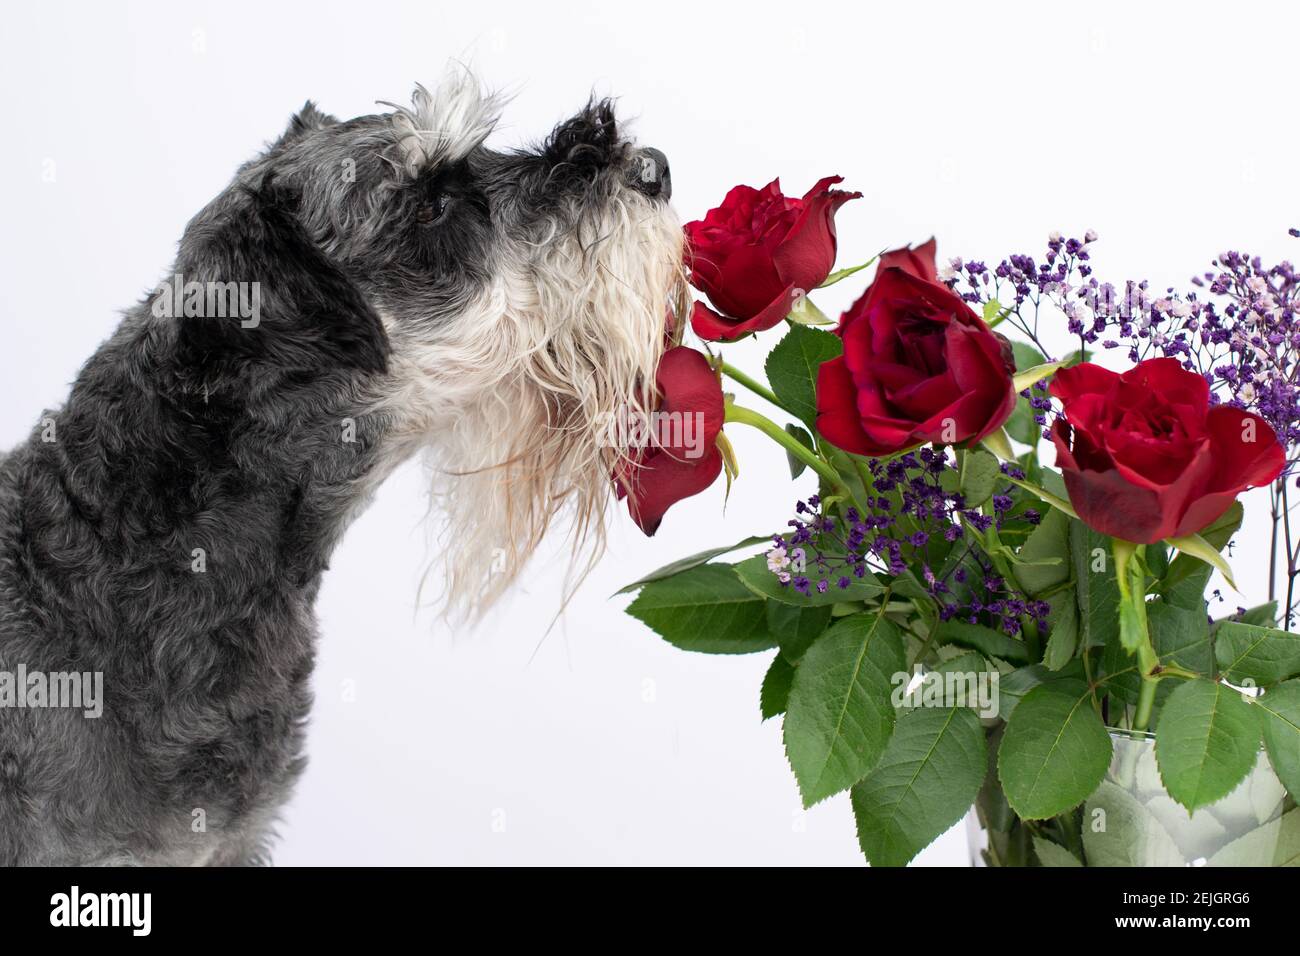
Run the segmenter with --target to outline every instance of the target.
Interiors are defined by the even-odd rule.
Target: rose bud
[[[895,266],[880,270],[868,293],[843,316],[841,331],[845,354],[820,366],[817,387],[817,428],[828,441],[846,451],[869,456],[881,456],[929,442],[949,445],[972,444],[999,428],[1013,412],[1016,396],[1013,386],[1014,364],[1002,338],[991,331],[961,298],[946,288]]]
[[[761,190],[742,185],[732,188],[720,206],[709,211],[703,220],[688,223],[685,227],[692,284],[708,296],[712,309],[698,302],[692,316],[692,329],[707,341],[728,341],[775,326],[789,314],[797,298],[820,285],[831,272],[838,252],[834,216],[840,205],[862,194],[830,189],[843,177],[826,177],[800,199],[784,196],[776,179]]]
[[[661,359],[655,377],[660,402],[651,417],[649,440],[615,476],[618,498],[627,497],[630,514],[646,535],[653,536],[670,506],[711,486],[723,469],[723,457],[717,445],[724,420],[724,399],[718,377],[703,353],[681,346],[669,349]]]
[[[1285,467],[1285,453],[1272,428],[1258,415],[1228,405],[1209,406],[1210,390],[1205,377],[1183,368],[1176,358],[1156,358],[1142,362],[1122,375],[1089,362],[1056,372],[1049,391],[1062,402],[1062,414],[1050,431],[1072,505],[1085,524],[1109,536],[1143,544],[1199,532],[1223,514],[1244,489],[1270,483]]]

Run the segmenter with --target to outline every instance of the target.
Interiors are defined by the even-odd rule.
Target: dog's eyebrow
[[[392,125],[403,170],[412,177],[428,166],[463,160],[484,142],[498,123],[504,100],[500,95],[487,91],[472,73],[462,68],[451,71],[431,94],[424,86],[417,84],[409,108],[385,101],[379,103],[393,108]]]

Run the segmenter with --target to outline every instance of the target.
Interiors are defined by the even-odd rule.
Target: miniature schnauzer
[[[238,171],[232,183],[189,222],[168,277],[134,308],[80,371],[64,407],[46,414],[26,443],[0,458],[0,864],[240,864],[266,861],[274,819],[301,771],[316,635],[313,604],[333,547],[380,483],[405,459],[426,448],[434,455],[434,492],[445,516],[446,602],[473,615],[501,592],[559,514],[568,516],[575,554],[598,554],[613,473],[632,457],[606,440],[610,416],[652,407],[656,365],[684,301],[681,230],[667,204],[671,184],[663,153],[627,142],[608,102],[592,102],[534,149],[503,152],[485,146],[502,104],[465,71],[455,71],[431,94],[418,87],[410,107],[340,122],[307,104],[280,138]],[[102,685],[102,701],[72,700],[69,692]]]

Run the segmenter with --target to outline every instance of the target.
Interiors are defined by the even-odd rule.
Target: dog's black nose
[[[671,178],[667,156],[661,151],[650,146],[638,151],[634,157],[633,167],[631,171],[632,186],[650,197],[657,197],[667,200],[671,195]]]

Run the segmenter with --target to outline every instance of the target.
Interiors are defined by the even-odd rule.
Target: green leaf
[[[1112,637],[1118,639],[1119,621],[1119,593],[1110,546],[1110,539],[1090,529],[1079,520],[1070,522],[1070,541],[1080,619],[1080,634],[1085,647],[1104,647]]]
[[[998,755],[999,776],[1009,804],[1023,819],[1042,819],[1058,815],[1080,804],[1094,791],[1106,774],[1112,755],[1111,739],[1093,705],[1087,685],[1076,681],[1053,681],[1030,690],[1011,713]]]
[[[1244,613],[1230,618],[1241,623],[1272,627],[1277,621],[1277,601],[1275,600],[1246,610]]]
[[[772,350],[765,363],[765,370],[770,385],[783,406],[805,422],[811,424],[816,420],[816,385],[818,370],[821,364],[842,354],[842,344],[838,336],[832,333],[795,324]]]
[[[1204,613],[1170,605],[1161,600],[1148,602],[1147,614],[1151,640],[1160,664],[1167,667],[1173,665],[1211,677],[1213,659],[1208,627]],[[1116,632],[1105,647],[1102,658],[1102,668],[1106,676],[1106,691],[1131,704],[1137,701],[1141,681],[1136,658],[1121,646]],[[1157,693],[1164,696],[1172,689],[1167,681],[1163,681]]]
[[[1055,509],[1061,511],[1071,518],[1077,519],[1078,515],[1068,500],[1046,488],[1035,485],[1023,480],[1007,477],[1010,483],[1031,493]],[[997,448],[991,448],[994,452],[998,453]]]
[[[1083,819],[1082,838],[1089,867],[1157,867],[1184,866],[1186,862],[1169,834],[1158,820],[1131,794],[1114,783],[1104,780],[1087,801]]]
[[[1195,680],[1179,685],[1163,704],[1157,723],[1155,751],[1162,781],[1170,796],[1189,810],[1213,803],[1230,793],[1246,776],[1254,765],[1259,747],[1261,729],[1259,717],[1234,689],[1210,680]]]
[[[991,299],[984,303],[983,310],[983,318],[986,323],[991,328],[1000,323],[1006,316],[1009,312],[995,299]]]
[[[911,569],[904,569],[902,573],[893,577],[890,586],[891,596],[895,598],[910,599],[927,632],[938,620],[938,611],[934,599],[916,577]]]
[[[1300,794],[1300,681],[1289,681],[1273,688],[1254,701],[1263,713],[1262,728],[1264,741],[1273,770],[1294,799]]]
[[[1042,664],[1029,665],[1001,675],[998,686],[998,715],[1001,720],[1008,721],[1015,708],[1031,690],[1046,684],[1064,683],[1068,689],[1071,684],[1085,680],[1085,675],[1081,659],[1075,658],[1058,671],[1052,671]]]
[[[973,651],[965,651],[939,663],[927,672],[938,674],[954,674],[976,676],[982,673],[1000,674],[998,667],[986,659],[983,655]],[[967,706],[976,706],[968,701]]]
[[[1158,589],[1164,600],[1169,604],[1191,610],[1202,615],[1207,614],[1207,604],[1205,596],[1206,588],[1214,569],[1206,564],[1197,561],[1197,565],[1187,576],[1180,576],[1179,580],[1166,585],[1162,582]]]
[[[1065,848],[1042,837],[1034,836],[1033,841],[1034,851],[1043,867],[1082,867],[1083,865],[1078,858]]]
[[[815,441],[806,429],[792,423],[784,425],[784,430],[798,441],[802,445],[815,453]],[[808,464],[787,450],[786,455],[791,478],[795,479],[806,470]]]
[[[1212,566],[1221,573],[1235,591],[1236,587],[1231,568],[1221,553],[1197,533],[1184,536],[1165,539],[1168,543],[1183,554],[1200,560]]]
[[[834,324],[834,320],[825,315],[813,302],[809,296],[803,295],[795,300],[792,310],[787,316],[787,320],[792,324],[804,326],[814,326]]]
[[[787,705],[795,668],[782,654],[778,653],[774,658],[762,682],[760,696],[761,717],[764,721],[785,712]]]
[[[1070,519],[1063,513],[1050,508],[1043,516],[1039,524],[1029,535],[1020,551],[1022,562],[1013,568],[1013,574],[1022,589],[1029,595],[1036,595],[1062,584],[1071,577],[1071,554],[1069,536]]]
[[[1115,576],[1119,589],[1119,634],[1121,646],[1130,653],[1136,653],[1148,638],[1147,610],[1144,565],[1137,555],[1138,545],[1115,537],[1112,541],[1112,554],[1115,561]]]
[[[967,707],[954,707],[949,709],[919,708],[902,713],[877,767],[852,789],[851,797],[861,849],[873,866],[903,866],[965,814],[980,791],[987,763],[985,738],[979,718]]]
[[[1078,611],[1073,593],[1068,593],[1054,603],[1048,617],[1049,638],[1044,654],[1044,663],[1050,670],[1058,671],[1065,666],[1073,659],[1078,645],[1079,635]]]
[[[983,450],[973,449],[962,452],[961,458],[960,480],[959,489],[964,497],[966,508],[978,508],[992,497],[1000,474],[1000,464],[994,456]]]
[[[869,267],[877,261],[878,257],[876,255],[863,264],[835,271],[830,274],[817,288],[825,288],[835,284]]]
[[[800,607],[769,600],[766,607],[768,631],[778,640],[782,655],[790,664],[797,664],[810,644],[825,631],[831,620],[833,607],[829,605]]]
[[[627,609],[627,613],[640,620],[670,643],[684,650],[711,653],[750,653],[776,647],[777,639],[767,630],[765,602],[739,581],[731,566],[722,564],[705,564],[644,586],[638,596]]]
[[[861,579],[853,578],[849,588],[839,589],[833,580],[825,593],[820,593],[813,587],[809,595],[802,595],[791,585],[783,585],[768,567],[766,555],[758,555],[734,565],[735,570],[741,581],[755,594],[775,601],[800,607],[829,606],[839,602],[866,600],[884,592],[884,587],[869,575]]]
[[[1057,362],[1043,363],[1017,372],[1013,378],[1013,388],[1018,393],[1030,387],[1051,375],[1065,363]]]
[[[1007,434],[1004,428],[998,428],[984,437],[979,443],[997,458],[1004,461],[1014,461],[1014,453]]]
[[[1243,519],[1244,511],[1241,501],[1234,501],[1224,514],[1199,532],[1199,536],[1216,551],[1222,551],[1239,528]],[[1199,558],[1189,554],[1179,554],[1170,564],[1169,568],[1161,583],[1160,592],[1166,593],[1166,587],[1176,584],[1204,566]]]
[[[1203,611],[1176,607],[1159,601],[1152,601],[1147,604],[1147,614],[1152,643],[1162,666],[1174,665],[1210,677],[1213,667],[1213,659],[1207,619]]]
[[[1058,677],[1042,664],[1035,664],[1021,667],[1002,677],[999,682],[999,717],[1004,721],[1008,720],[1014,709],[1028,692],[1040,685]]]
[[[1277,683],[1300,673],[1300,635],[1269,627],[1226,621],[1217,626],[1215,641],[1215,654],[1222,676],[1232,683],[1243,686],[1249,681],[1252,686],[1265,686]]]
[[[1209,859],[1206,865],[1212,867],[1287,867],[1300,866],[1300,808],[1297,808],[1233,841]]]
[[[1002,632],[982,625],[969,623],[954,619],[937,624],[934,641],[938,645],[951,644],[979,651],[988,657],[997,657],[1012,663],[1029,663],[1028,651],[1023,642],[1015,639]]]
[[[721,555],[743,548],[772,541],[772,536],[751,536],[729,546],[709,549],[675,561],[656,570],[636,581],[620,589],[616,594],[630,593],[651,582],[665,579],[704,564]]]
[[[784,741],[787,755],[806,807],[851,787],[877,763],[893,730],[896,714],[891,698],[895,675],[907,672],[902,640],[896,627],[878,612],[842,618],[809,648],[795,671],[784,726]]]
[[[1012,341],[1011,345],[1015,364],[1017,371],[1032,368],[1047,363],[1047,359],[1042,352],[1032,345],[1021,341]]]

